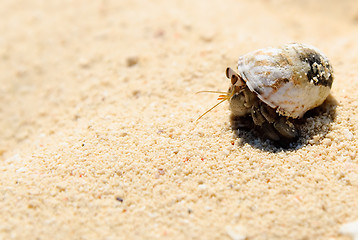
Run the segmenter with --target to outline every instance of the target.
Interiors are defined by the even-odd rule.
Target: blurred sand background
[[[357,158],[358,100],[358,4],[356,0],[283,1],[185,0],[172,1],[56,0],[1,0],[0,8],[0,239],[278,239],[352,239],[358,224],[354,224],[347,230],[341,229],[342,225],[358,220],[358,162]],[[332,95],[320,109],[308,116],[302,127],[302,138],[289,150],[280,149],[248,132],[236,134],[230,129],[227,102],[221,105],[197,122],[195,118],[216,103],[216,95],[194,93],[201,90],[227,90],[229,83],[224,74],[226,66],[234,68],[240,55],[259,48],[294,42],[310,43],[322,50],[330,59],[335,71]]]

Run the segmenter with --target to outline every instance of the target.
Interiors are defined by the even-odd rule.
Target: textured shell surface
[[[305,112],[322,104],[329,94],[333,79],[333,70],[326,56],[313,46],[295,43],[291,43],[278,48],[267,48],[254,51],[240,57],[238,61],[238,70],[239,74],[243,79],[250,90],[256,93],[259,98],[282,115],[294,118],[299,118],[303,116]]]

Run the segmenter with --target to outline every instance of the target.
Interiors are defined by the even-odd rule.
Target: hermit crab
[[[247,128],[255,128],[262,136],[270,139],[276,142],[288,143],[295,139],[299,136],[298,128],[295,125],[295,120],[303,117],[306,112],[322,104],[329,95],[333,80],[333,70],[326,56],[315,47],[303,44],[296,43],[292,43],[276,48],[267,48],[254,51],[240,57],[238,61],[237,72],[228,67],[226,70],[226,77],[231,80],[231,84],[227,92],[216,92],[221,94],[218,99],[220,102],[200,116],[200,118],[219,104],[227,100],[229,101],[229,107],[231,111],[230,121],[232,129]],[[214,92],[216,91],[201,91],[204,92]]]

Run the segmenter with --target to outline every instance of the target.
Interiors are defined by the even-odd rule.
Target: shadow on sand
[[[249,143],[252,147],[268,152],[293,151],[301,148],[308,144],[309,144],[310,140],[313,140],[315,136],[319,136],[320,139],[323,139],[326,134],[330,131],[331,127],[331,123],[335,120],[336,114],[336,108],[338,103],[335,98],[331,95],[329,95],[323,104],[320,106],[307,112],[302,119],[295,120],[295,124],[298,129],[300,133],[300,137],[295,141],[288,144],[282,144],[278,143],[259,137],[259,133],[254,130],[242,130],[240,129],[235,132],[236,137],[242,139],[242,144]]]

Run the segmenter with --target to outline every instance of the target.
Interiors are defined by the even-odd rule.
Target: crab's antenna
[[[200,91],[203,92],[218,93],[222,93],[222,95],[219,95],[218,100],[222,100],[220,102],[216,104],[196,119],[197,122],[200,119],[209,112],[219,105],[225,101],[230,99],[234,94],[234,91],[230,92],[232,93],[224,92],[208,91]]]
[[[223,94],[227,94],[227,92],[219,91],[199,91],[197,92],[196,93],[196,94],[201,93],[216,93]]]
[[[216,104],[200,116],[195,120],[197,121],[203,117],[205,115],[216,107],[223,102],[227,100],[226,98],[220,101],[220,102]]]

